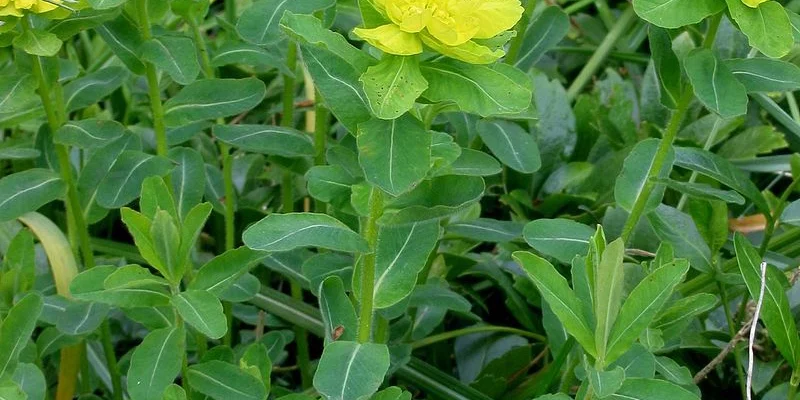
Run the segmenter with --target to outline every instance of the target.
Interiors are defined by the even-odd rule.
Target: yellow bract
[[[36,13],[41,13],[51,11],[58,7],[54,3],[60,4],[62,0],[51,0],[47,1],[41,0],[0,0],[0,17],[9,16],[22,17],[24,11],[28,11]]]
[[[752,8],[757,8],[760,4],[770,0],[742,0],[743,3],[748,6]]]
[[[502,50],[493,50],[474,41],[473,39],[490,39],[512,28],[519,20],[524,10],[518,0],[374,0],[374,4],[379,11],[388,17],[391,23],[371,29],[357,28],[355,34],[386,53],[400,55],[421,54],[423,42],[429,47],[447,56],[471,63],[484,64],[494,62],[505,54]]]

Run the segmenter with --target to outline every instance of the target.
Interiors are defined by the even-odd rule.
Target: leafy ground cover
[[[87,0],[0,0],[0,400],[195,400],[624,399],[794,399],[800,382],[800,338],[797,327],[800,220],[800,112],[794,92],[799,89],[800,1],[728,0]]]

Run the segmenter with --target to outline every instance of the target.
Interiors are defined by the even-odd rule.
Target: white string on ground
[[[757,327],[766,287],[766,275],[767,263],[763,261],[760,266],[760,292],[753,317],[753,321],[750,328],[748,348],[749,352],[746,384],[747,400],[752,400],[752,384],[754,360],[754,344]]]

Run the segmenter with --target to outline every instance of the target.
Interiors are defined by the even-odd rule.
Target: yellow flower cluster
[[[742,0],[743,3],[748,6],[752,8],[757,8],[760,4],[770,0]]]
[[[63,0],[0,0],[0,17],[8,16],[21,17],[23,16],[23,12],[28,11],[36,13],[41,13],[51,11],[58,6],[55,4],[60,4]]]
[[[434,50],[448,56],[470,63],[483,64],[494,62],[504,55],[504,51],[490,48],[481,44],[477,40],[493,38],[512,28],[520,19],[524,10],[519,0],[372,0],[376,8],[392,22],[372,29],[356,28],[354,33],[374,46],[388,53],[398,55],[413,55],[423,52],[423,43]]]

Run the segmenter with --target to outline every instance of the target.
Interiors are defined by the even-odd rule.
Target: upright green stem
[[[237,13],[236,0],[225,0],[225,16],[228,22],[235,23],[237,18]]]
[[[677,106],[677,108],[670,119],[663,137],[660,142],[653,161],[650,168],[642,191],[638,197],[624,226],[621,237],[623,241],[627,242],[643,213],[651,194],[655,187],[653,180],[659,173],[662,169],[683,120],[694,95],[690,89],[685,91]]]
[[[93,268],[95,264],[87,223],[84,218],[78,193],[72,171],[72,166],[69,159],[69,149],[64,145],[55,145],[61,177],[67,188],[67,199],[65,203],[68,217],[72,222],[77,235],[69,235],[73,238],[77,236],[84,266],[87,270]],[[56,104],[53,103],[53,90],[47,78],[40,57],[33,56],[33,73],[39,84],[39,92],[51,131],[56,132],[62,123],[57,111],[64,108],[62,92],[60,84],[56,81]],[[101,326],[101,338],[108,368],[111,376],[113,400],[122,400],[122,385],[107,319]],[[23,27],[27,29],[28,25],[23,23]]]
[[[614,23],[614,18],[606,0],[595,0],[595,6],[598,12],[600,18],[608,30],[609,29],[613,29]]]
[[[635,15],[633,7],[629,7],[619,18],[616,23],[595,52],[581,71],[567,91],[567,95],[570,100],[574,100],[584,87],[591,79],[595,73],[602,65],[618,41],[627,30],[635,19]]]
[[[166,157],[168,152],[166,129],[164,121],[164,111],[158,77],[157,71],[154,65],[148,62],[144,62],[152,115],[152,120],[156,141],[156,147],[157,155]],[[151,23],[149,18],[148,9],[148,0],[139,0],[137,6],[139,27],[142,38],[145,41],[152,39]]]
[[[525,10],[520,20],[517,24],[515,29],[517,33],[515,37],[512,40],[504,61],[506,64],[513,65],[516,63],[521,48],[524,41],[525,35],[527,30],[530,25],[532,17],[537,5],[538,0],[528,0],[525,5]]]
[[[363,235],[370,247],[369,253],[362,255],[361,274],[361,292],[358,335],[358,341],[362,343],[369,342],[371,338],[372,328],[376,256],[375,252],[378,235],[378,227],[377,222],[383,213],[384,204],[383,193],[380,188],[373,187],[370,195],[369,204],[369,213],[365,228],[363,230]]]

